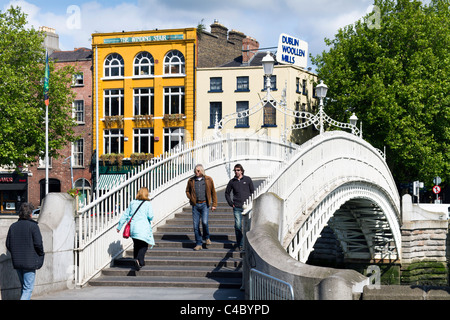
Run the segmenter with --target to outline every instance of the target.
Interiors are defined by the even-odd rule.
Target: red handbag
[[[130,227],[131,221],[134,216],[139,209],[140,207],[144,202],[143,200],[136,210],[132,216],[129,221],[126,225],[124,229],[123,236],[123,238],[128,239],[130,236]]]

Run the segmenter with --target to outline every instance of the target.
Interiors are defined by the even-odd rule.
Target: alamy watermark
[[[366,22],[368,28],[371,29],[380,29],[381,27],[381,11],[379,7],[375,5],[371,5],[373,6],[369,6],[366,12],[367,14],[372,13],[367,17],[365,19],[365,24]]]
[[[74,29],[81,29],[81,10],[79,6],[75,5],[69,5],[71,6],[67,7],[66,13],[69,15],[66,20],[66,24],[67,28],[71,30]]]

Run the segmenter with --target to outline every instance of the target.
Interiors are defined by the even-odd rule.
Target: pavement
[[[99,286],[88,286],[81,288],[69,289],[51,293],[33,296],[31,300],[244,300],[244,291],[237,289],[198,288],[181,288],[159,287],[149,287]]]

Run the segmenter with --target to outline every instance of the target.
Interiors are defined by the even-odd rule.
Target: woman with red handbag
[[[126,222],[127,225],[124,231],[124,237],[132,237],[134,247],[133,254],[134,262],[136,270],[140,270],[145,264],[145,255],[149,245],[153,247],[155,243],[154,240],[151,224],[153,217],[153,211],[149,196],[149,192],[146,187],[142,187],[138,192],[135,200],[132,201],[120,219],[117,228],[118,233]],[[129,227],[129,235],[126,234]]]

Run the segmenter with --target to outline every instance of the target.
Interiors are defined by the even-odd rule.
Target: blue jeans
[[[241,208],[233,207],[234,219],[235,223],[234,228],[235,226],[236,241],[237,245],[241,247],[243,246],[243,242],[242,223],[242,216],[243,208]]]
[[[205,201],[205,203],[204,203],[199,203],[192,206],[193,222],[193,223],[196,245],[202,245],[202,233],[201,233],[199,224],[201,219],[203,231],[203,236],[206,240],[210,238],[209,229],[208,223],[209,209]]]
[[[21,292],[21,296],[20,300],[30,300],[31,298],[32,292],[34,288],[36,270],[19,269],[15,269],[19,277],[20,282],[22,287]]]

